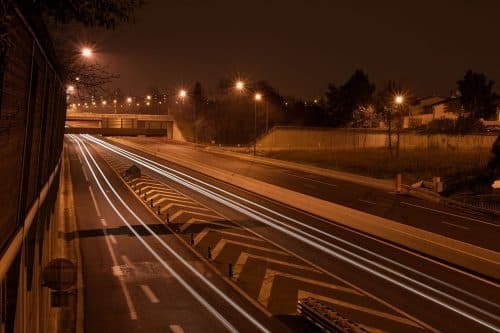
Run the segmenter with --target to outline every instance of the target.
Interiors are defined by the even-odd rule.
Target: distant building
[[[403,119],[403,128],[417,128],[429,124],[431,121],[439,119],[448,119],[455,120],[459,117],[456,108],[456,97],[447,97],[447,98],[436,96],[422,98],[417,100],[409,106],[408,113]]]

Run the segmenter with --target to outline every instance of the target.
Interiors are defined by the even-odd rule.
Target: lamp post
[[[404,103],[404,96],[399,94],[397,96],[396,94],[394,101],[396,105],[397,109],[397,117],[398,121],[396,125],[397,125],[397,133],[396,152],[396,156],[399,157],[400,143],[400,133],[403,126],[402,116],[402,107]]]
[[[254,97],[254,138],[253,153],[254,157],[256,155],[256,151],[257,133],[257,103],[261,101],[262,99],[262,94],[258,93],[256,93]]]

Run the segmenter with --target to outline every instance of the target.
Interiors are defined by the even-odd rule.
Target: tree
[[[499,135],[493,144],[491,151],[493,155],[493,156],[488,165],[488,166],[490,173],[490,180],[494,181],[492,180],[500,179],[500,135]]]
[[[71,60],[66,60],[64,63],[65,73],[68,81],[71,81],[75,87],[78,98],[83,99],[89,98],[91,96],[95,96],[99,94],[103,94],[107,92],[105,88],[106,85],[119,77],[119,75],[108,71],[106,67],[96,63],[87,63]]]
[[[397,93],[398,90],[394,81],[389,81],[386,86],[383,90],[379,91],[374,100],[374,104],[375,112],[385,123],[387,127],[388,141],[388,147],[392,156],[392,132],[393,128],[394,106],[394,97]]]
[[[35,4],[43,14],[55,20],[56,22],[65,24],[75,22],[83,25],[87,27],[97,27],[109,29],[113,29],[119,24],[132,20],[135,10],[144,4],[144,0],[63,0],[35,0]]]
[[[330,123],[334,126],[345,126],[352,125],[354,112],[360,108],[367,108],[372,102],[375,85],[370,82],[368,76],[363,71],[358,69],[353,74],[346,83],[344,83],[339,89],[332,84],[329,85],[326,95],[327,103],[327,107],[329,111]]]
[[[496,112],[495,100],[497,96],[493,91],[494,81],[488,80],[485,74],[473,72],[469,69],[462,80],[457,81],[458,89],[460,93],[460,101],[464,109],[464,111],[469,113],[469,118],[473,120],[484,119],[488,119],[494,116]]]

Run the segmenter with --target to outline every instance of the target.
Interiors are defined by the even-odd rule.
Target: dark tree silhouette
[[[344,83],[339,89],[332,84],[330,84],[326,93],[327,105],[329,116],[329,121],[332,126],[350,126],[352,123],[354,111],[361,107],[366,107],[372,103],[373,95],[376,86],[370,82],[367,74],[360,70],[356,70],[346,83]]]
[[[142,0],[35,0],[35,5],[46,15],[52,18],[57,22],[65,24],[75,22],[82,24],[87,27],[99,27],[109,29],[113,29],[119,24],[133,20],[133,15],[136,9],[146,3]]]
[[[497,97],[493,90],[494,82],[488,79],[485,74],[473,72],[469,70],[466,73],[463,79],[459,80],[457,83],[460,94],[460,100],[465,112],[468,112],[471,119],[476,120],[481,118],[488,119],[494,116],[496,112],[495,100]]]
[[[400,89],[398,89],[395,82],[391,80],[387,84],[385,88],[378,92],[374,99],[374,104],[375,112],[379,118],[383,120],[387,127],[388,141],[388,147],[391,154],[392,154],[392,135],[394,124],[393,125],[394,115],[394,97]]]

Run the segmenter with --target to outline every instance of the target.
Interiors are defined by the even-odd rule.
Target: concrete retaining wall
[[[257,145],[258,149],[270,151],[275,150],[352,150],[370,148],[383,148],[388,146],[388,137],[386,131],[355,129],[337,129],[286,127],[275,127],[267,134],[263,136],[258,140]],[[442,148],[456,150],[490,149],[497,136],[496,134],[474,135],[450,135],[442,134],[424,135],[413,133],[401,133],[400,144],[402,149],[415,149]],[[393,144],[396,140],[396,135],[393,135]]]

